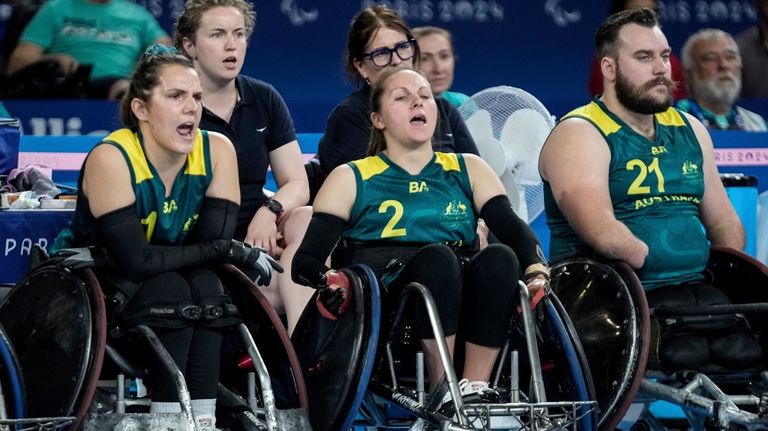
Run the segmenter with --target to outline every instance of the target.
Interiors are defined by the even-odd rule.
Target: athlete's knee
[[[224,291],[222,283],[216,273],[208,269],[199,269],[191,271],[185,278],[188,282],[193,301],[198,302],[204,300],[205,298],[212,297],[224,294]]]
[[[468,270],[468,277],[471,282],[473,291],[480,297],[489,297],[498,300],[503,299],[508,302],[517,290],[518,281],[521,276],[521,270],[518,258],[511,248],[502,244],[491,244],[476,255],[470,262]]]
[[[241,322],[240,316],[237,308],[231,301],[230,297],[226,294],[220,278],[212,271],[208,269],[200,269],[190,272],[187,276],[193,301],[198,308],[196,312],[197,317],[190,319],[202,326],[213,327],[225,327],[234,325]]]
[[[503,244],[495,243],[490,245],[478,253],[477,258],[482,267],[492,270],[496,269],[504,274],[509,275],[519,274],[521,269],[518,257],[510,247]]]

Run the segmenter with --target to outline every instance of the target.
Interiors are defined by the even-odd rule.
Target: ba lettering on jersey
[[[409,183],[409,193],[420,193],[425,191],[429,191],[429,189],[426,183],[426,181],[412,181],[410,182]]]

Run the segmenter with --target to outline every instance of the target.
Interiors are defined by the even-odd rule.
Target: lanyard
[[[715,115],[709,111],[702,108],[693,99],[689,99],[690,105],[689,104],[690,113],[702,122],[707,128],[711,128],[725,130],[744,130],[744,122],[742,116],[736,112],[736,110],[732,108],[726,116],[726,118],[728,125],[727,129],[722,129],[720,125],[716,120]]]

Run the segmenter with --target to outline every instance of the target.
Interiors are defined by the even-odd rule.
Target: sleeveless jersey
[[[602,134],[610,151],[609,189],[615,217],[627,226],[633,234],[648,245],[649,253],[638,275],[646,289],[701,279],[709,254],[710,244],[700,217],[700,202],[704,192],[703,158],[700,145],[689,123],[675,107],[655,115],[656,140],[652,141],[637,133],[611,112],[596,98],[589,104],[567,114],[564,118],[577,117],[590,121]],[[580,239],[557,207],[549,183],[545,182],[544,187],[547,219],[551,232],[551,255],[556,258],[567,254],[589,252],[589,247]],[[584,201],[589,202],[589,196],[583,196]]]
[[[115,146],[122,152],[130,171],[132,186],[136,198],[134,208],[144,228],[147,241],[152,244],[161,245],[178,245],[183,243],[186,236],[195,224],[207,189],[212,180],[212,172],[209,137],[206,131],[198,129],[193,150],[187,157],[186,163],[175,179],[171,191],[167,197],[165,187],[155,169],[146,157],[140,133],[127,129],[120,129],[107,136],[99,145],[107,144]],[[78,204],[72,224],[59,234],[52,248],[54,251],[62,248],[94,245],[98,243],[96,222],[90,211],[87,199],[82,191],[82,171],[79,181]]]
[[[378,242],[382,241],[414,244],[441,243],[452,246],[469,246],[474,242],[477,219],[473,208],[472,191],[464,160],[461,154],[435,152],[433,158],[419,174],[411,175],[382,154],[347,163],[354,172],[357,188],[356,198],[351,211],[350,218],[342,237],[353,241]]]

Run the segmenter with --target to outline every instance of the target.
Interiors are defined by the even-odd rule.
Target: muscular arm
[[[335,169],[328,177],[321,187],[313,204],[313,216],[302,242],[294,257],[292,268],[292,278],[294,282],[313,286],[317,286],[322,276],[328,269],[325,265],[326,260],[342,233],[345,223],[349,218],[356,193],[356,185],[353,172],[348,166],[342,165]]]
[[[306,205],[309,199],[309,186],[299,143],[295,140],[287,144],[281,146],[269,153],[270,162],[275,179],[278,186],[278,189],[273,198],[277,200],[282,204],[285,211],[291,210],[300,206]]]
[[[549,182],[557,205],[576,232],[588,245],[601,255],[614,259],[623,260],[634,268],[641,268],[648,253],[648,246],[639,239],[622,223],[614,215],[609,190],[609,176],[610,152],[603,138],[595,128],[585,120],[574,118],[563,121],[555,128],[546,141],[540,157],[539,166],[542,177]]]
[[[728,246],[743,251],[745,244],[745,233],[744,228],[727,195],[720,179],[714,159],[714,153],[712,140],[705,128],[698,120],[685,113],[700,144],[703,157],[703,167],[705,190],[700,206],[702,222],[706,228],[708,238],[713,245]]]
[[[44,59],[55,59],[60,65],[64,73],[68,74],[74,72],[79,63],[72,57],[66,54],[45,54],[45,49],[41,46],[27,42],[19,42],[11,54],[7,67],[7,71],[9,75],[18,71],[34,63]]]
[[[209,132],[209,137],[213,171],[213,178],[211,183],[206,190],[206,196],[211,197],[224,199],[240,204],[240,193],[236,153],[232,142],[225,136],[219,133],[213,132]]]

